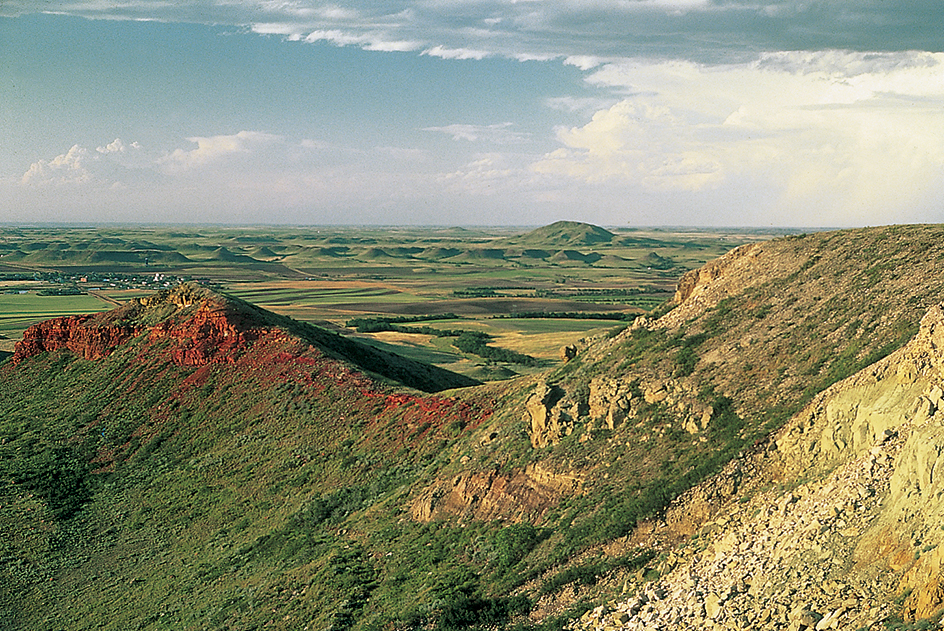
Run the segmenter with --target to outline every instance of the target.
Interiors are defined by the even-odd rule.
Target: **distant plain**
[[[502,377],[543,369],[556,363],[561,346],[621,325],[672,297],[678,277],[738,245],[779,236],[783,231],[601,228],[572,222],[560,222],[540,228],[444,228],[134,227],[72,228],[7,226],[0,229],[0,351],[9,353],[28,325],[53,317],[102,311],[184,279],[196,279],[272,311],[357,337],[400,354],[466,374]],[[397,331],[358,333],[347,325],[353,317],[406,320],[421,319],[425,328],[479,331],[490,336],[489,344],[536,358],[537,366],[502,365],[457,350],[447,337]]]

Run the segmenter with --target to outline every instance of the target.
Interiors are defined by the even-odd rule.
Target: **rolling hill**
[[[610,243],[616,235],[600,227],[584,223],[569,221],[560,221],[534,230],[524,235],[508,238],[507,242],[511,244],[541,248],[578,248]]]

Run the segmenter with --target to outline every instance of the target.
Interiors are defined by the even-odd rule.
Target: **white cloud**
[[[447,48],[441,45],[438,45],[424,50],[422,54],[447,59],[470,60],[480,60],[491,55],[489,52],[484,50],[478,50],[466,48]]]
[[[529,139],[529,135],[511,130],[513,123],[508,122],[486,126],[467,124],[454,124],[446,126],[424,128],[423,131],[441,132],[450,135],[455,140],[463,140],[472,142],[483,141],[495,144],[517,144],[525,142]]]
[[[598,85],[625,89],[635,95],[596,113],[588,124],[558,131],[562,147],[533,164],[536,172],[563,175],[588,183],[620,182],[655,191],[722,191],[748,180],[765,182],[769,192],[768,211],[787,213],[811,224],[844,224],[859,220],[878,221],[929,213],[944,185],[944,54],[921,53],[882,55],[830,51],[826,53],[777,53],[750,64],[707,66],[686,62],[609,64],[590,77]]]
[[[93,177],[86,167],[89,156],[88,150],[78,145],[73,145],[67,153],[57,156],[49,161],[39,160],[33,163],[22,177],[21,181],[23,185],[70,184],[78,184],[87,182]]]
[[[605,59],[600,57],[587,55],[570,55],[565,58],[564,63],[578,68],[585,71],[598,67],[606,61]]]
[[[387,39],[384,34],[376,33],[357,34],[335,29],[336,30],[315,30],[305,36],[304,40],[309,43],[324,41],[340,46],[354,45],[368,50],[382,52],[404,52],[415,51],[421,47],[422,43],[415,41],[405,40]]]
[[[192,137],[187,139],[190,143],[195,143],[197,147],[189,150],[177,149],[161,158],[159,163],[168,170],[172,172],[186,171],[214,164],[235,156],[248,156],[262,149],[283,143],[284,139],[280,136],[254,131],[242,131],[232,135],[221,135],[209,137]]]
[[[52,10],[47,0],[7,0],[0,4],[0,15],[54,12],[93,18],[148,20],[251,27],[255,32],[280,35],[292,40],[330,41],[340,45],[355,45],[376,50],[426,50],[431,55],[479,59],[485,54],[527,59],[568,58],[583,67],[593,59],[640,56],[701,60],[730,60],[748,51],[819,50],[855,47],[860,50],[941,50],[940,34],[944,26],[944,7],[939,0],[860,0],[856,2],[810,2],[806,0],[759,2],[752,0],[563,0],[552,2],[493,0],[387,0],[381,3],[364,0],[341,0],[326,4],[313,0],[282,1],[228,0],[212,3],[195,0],[174,3],[163,0],[97,0],[57,2]]]
[[[597,111],[610,107],[615,104],[616,99],[599,97],[582,97],[565,96],[561,97],[554,97],[546,99],[544,103],[549,109],[575,113],[584,113],[590,115]]]
[[[109,187],[121,182],[122,179],[136,177],[136,173],[148,160],[145,150],[136,141],[127,146],[121,139],[117,139],[92,151],[78,144],[74,145],[65,153],[48,160],[42,159],[33,162],[20,179],[21,184],[28,187],[47,186],[71,186],[90,185],[98,187]]]
[[[123,143],[120,138],[116,138],[114,141],[104,146],[97,147],[96,151],[102,154],[115,153],[125,153],[131,150],[137,150],[141,149],[140,143],[134,142],[129,147]]]
[[[190,145],[159,154],[145,151],[137,144],[117,140],[91,149],[78,145],[51,159],[37,160],[16,182],[0,180],[0,193],[30,212],[6,209],[7,219],[88,220],[141,221],[141,209],[146,209],[148,221],[287,222],[315,223],[389,221],[392,207],[426,224],[442,218],[441,207],[429,205],[428,200],[443,191],[438,171],[443,166],[426,151],[410,147],[386,146],[358,149],[308,138],[296,139],[255,131],[244,131],[233,134],[187,138]],[[120,164],[139,152],[139,167],[127,168]]]

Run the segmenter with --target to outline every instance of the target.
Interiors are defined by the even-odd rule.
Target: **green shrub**
[[[88,466],[71,447],[55,447],[18,460],[12,473],[15,481],[24,486],[42,499],[50,510],[57,518],[66,519],[72,516],[90,499],[91,495],[86,479]]]
[[[542,584],[539,593],[543,596],[557,591],[566,585],[574,583],[586,586],[595,584],[604,575],[617,569],[622,569],[631,571],[641,569],[656,556],[653,550],[645,550],[637,554],[614,558],[605,558],[600,561],[568,568],[551,577]]]
[[[484,333],[475,331],[463,331],[452,344],[459,350],[470,354],[474,354],[487,359],[512,363],[516,363],[527,366],[534,366],[538,363],[534,358],[511,350],[487,346],[488,335]]]
[[[461,597],[446,603],[439,610],[439,616],[435,627],[437,631],[452,631],[476,627],[483,628],[493,628],[505,624],[511,616],[528,614],[532,604],[526,596],[518,596],[494,598]]]
[[[503,528],[496,533],[494,542],[496,554],[495,565],[500,568],[505,569],[511,568],[527,555],[540,541],[549,535],[551,531],[543,531],[527,523],[519,523]]]

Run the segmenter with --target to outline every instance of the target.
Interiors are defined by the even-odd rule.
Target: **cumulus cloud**
[[[623,182],[651,190],[674,191],[722,190],[748,180],[766,182],[770,209],[805,217],[808,222],[821,223],[824,208],[832,209],[834,223],[847,223],[854,217],[875,220],[928,208],[944,189],[944,54],[920,53],[882,55],[832,51],[825,53],[775,53],[748,64],[709,66],[683,62],[609,64],[590,78],[597,84],[626,89],[634,95],[596,113],[586,125],[558,130],[561,147],[533,165],[535,171],[567,176],[588,183]]]
[[[442,215],[439,207],[425,207],[423,203],[442,189],[436,165],[427,151],[410,147],[382,146],[356,150],[312,138],[292,138],[255,131],[244,131],[232,134],[186,138],[186,145],[166,152],[146,151],[141,145],[117,139],[91,149],[77,144],[59,156],[35,161],[15,182],[0,181],[0,190],[23,203],[42,204],[21,219],[51,214],[50,221],[70,217],[141,221],[140,208],[147,208],[149,221],[302,221],[300,213],[317,212],[307,220],[326,223],[389,220],[389,215],[376,215],[398,203],[401,209],[426,208],[422,221],[429,224]]]
[[[21,182],[25,185],[64,184],[77,184],[89,181],[92,177],[90,172],[86,166],[89,155],[88,150],[78,145],[73,145],[67,153],[59,155],[50,160],[39,160],[33,163],[22,177]]]
[[[291,142],[280,136],[256,131],[242,131],[235,134],[186,138],[196,147],[180,148],[167,152],[148,151],[137,142],[126,143],[119,138],[92,149],[75,144],[67,152],[50,159],[41,159],[34,162],[20,178],[21,185],[29,186],[64,185],[85,185],[97,188],[133,186],[137,184],[154,185],[157,178],[201,173],[211,169],[249,169],[272,170],[286,167],[302,153],[319,152],[331,147],[322,141],[307,139]]]
[[[197,144],[196,148],[190,149],[177,149],[158,160],[162,166],[173,172],[185,171],[223,162],[234,157],[248,156],[260,150],[283,144],[285,140],[280,136],[254,131],[242,131],[232,135],[220,135],[209,137],[189,137],[187,141]]]
[[[100,146],[96,148],[96,152],[103,154],[116,153],[123,154],[127,153],[131,150],[139,150],[142,148],[140,144],[136,142],[131,143],[131,145],[125,145],[120,138],[116,138],[114,141],[104,146]]]
[[[116,140],[92,150],[77,144],[72,146],[67,152],[48,160],[42,158],[31,164],[20,180],[21,184],[28,187],[47,186],[68,186],[89,185],[111,187],[121,187],[125,178],[136,177],[136,172],[149,161],[142,146],[136,142],[125,144],[119,137]]]

